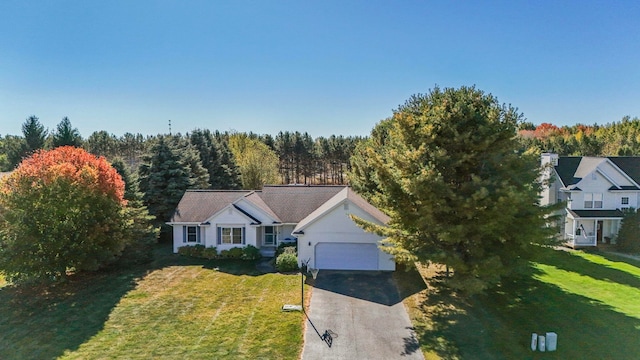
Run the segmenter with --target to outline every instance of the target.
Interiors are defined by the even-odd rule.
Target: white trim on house
[[[260,250],[271,249],[287,237],[298,237],[298,258],[301,263],[309,259],[311,268],[315,266],[315,246],[319,244],[330,249],[342,249],[348,252],[336,255],[336,259],[325,259],[328,266],[337,269],[376,270],[392,271],[396,268],[393,257],[379,249],[382,238],[375,234],[365,232],[350,218],[352,214],[369,221],[384,225],[389,218],[347,187],[327,186],[293,187],[275,187],[271,193],[248,192],[239,198],[234,197],[236,193],[209,191],[199,191],[187,192],[178,206],[174,219],[191,220],[195,218],[203,222],[172,221],[167,223],[173,226],[174,242],[174,252],[186,243],[179,241],[181,232],[186,230],[185,226],[197,226],[199,230],[198,240],[206,247],[215,246],[219,251],[251,245],[261,248],[265,241],[265,227],[273,227],[274,231],[275,243]],[[242,228],[242,243],[228,244],[218,243],[218,239],[222,240],[222,232],[225,227]],[[351,258],[359,253],[351,250],[359,248],[359,244],[368,249],[368,258]],[[251,201],[246,196],[259,196]],[[278,222],[273,215],[286,221]],[[209,203],[202,203],[203,199],[211,199]],[[206,211],[215,212],[209,216]],[[375,248],[375,260],[372,252]]]

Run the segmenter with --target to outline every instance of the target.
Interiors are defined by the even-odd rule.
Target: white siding
[[[631,181],[626,177],[615,167],[608,161],[605,161],[598,166],[599,169],[615,182],[619,186],[628,186],[633,185]]]
[[[377,235],[365,232],[352,221],[348,215],[351,213],[367,220],[374,221],[369,215],[351,203],[349,203],[348,209],[345,209],[344,204],[341,204],[312,223],[304,229],[304,235],[298,237],[299,241],[298,245],[299,261],[305,261],[309,260],[309,267],[316,267],[315,256],[315,247],[318,243],[322,243],[377,244],[382,238]],[[382,270],[391,271],[395,270],[395,263],[390,255],[385,253],[378,249],[377,269]]]
[[[245,245],[249,245],[257,246],[256,242],[257,238],[257,231],[256,227],[250,225],[252,221],[235,208],[229,207],[205,221],[210,223],[210,225],[204,225],[200,227],[201,244],[207,247],[217,247],[219,251],[236,247],[243,247],[244,245],[238,244],[217,244],[217,226],[224,226],[245,227]],[[195,245],[195,243],[183,244],[183,229],[184,225],[178,224],[173,225],[173,251],[177,252],[178,247],[189,245]]]

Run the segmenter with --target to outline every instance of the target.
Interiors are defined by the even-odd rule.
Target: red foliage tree
[[[64,178],[72,184],[83,187],[94,192],[104,194],[118,202],[124,204],[124,191],[125,187],[123,179],[104,157],[96,157],[82,149],[69,146],[62,146],[49,151],[40,150],[22,162],[7,180],[4,187],[4,191],[18,190],[20,186],[27,186],[34,187],[47,186],[60,179]]]
[[[539,139],[543,139],[555,134],[559,132],[560,129],[557,126],[550,123],[543,123],[539,125],[538,125],[534,131],[535,137]]]
[[[131,240],[131,222],[124,197],[125,186],[121,176],[103,157],[98,158],[79,148],[66,146],[47,151],[39,151],[23,161],[15,171],[0,183],[0,270],[11,280],[17,281],[35,279],[64,279],[68,271],[95,270],[115,260]]]

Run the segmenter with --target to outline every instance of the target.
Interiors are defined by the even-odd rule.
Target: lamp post
[[[301,305],[293,305],[285,304],[282,308],[283,311],[301,311],[306,314],[304,307],[304,273],[310,272],[314,280],[315,280],[318,274],[319,270],[320,269],[308,268],[307,264],[308,264],[309,260],[302,262],[302,265],[300,269],[301,281]]]

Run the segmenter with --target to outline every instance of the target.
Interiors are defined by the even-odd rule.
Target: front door
[[[264,245],[275,245],[276,239],[275,228],[272,226],[265,226],[264,229]]]
[[[601,220],[597,221],[597,241],[598,243],[602,243],[603,237],[602,238],[603,232],[603,222],[604,221]]]

